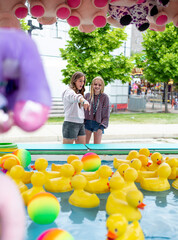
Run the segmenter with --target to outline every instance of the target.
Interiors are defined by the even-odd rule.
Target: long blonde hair
[[[96,80],[100,80],[101,82],[101,86],[102,84],[101,89],[101,94],[104,92],[104,88],[105,86],[103,78],[99,76],[96,77],[92,80],[90,94],[90,98],[92,102],[94,99],[94,90],[93,86],[94,86]]]

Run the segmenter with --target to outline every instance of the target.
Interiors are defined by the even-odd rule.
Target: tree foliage
[[[84,33],[80,32],[77,28],[71,28],[69,31],[69,35],[71,39],[68,41],[65,49],[60,48],[61,55],[63,59],[67,61],[67,65],[65,69],[62,70],[64,78],[63,83],[68,84],[73,73],[77,71],[80,71],[86,74],[87,80],[87,84],[90,84],[93,78],[97,76],[101,76],[104,80],[106,85],[116,79],[119,79],[125,82],[130,80],[130,73],[133,66],[130,60],[122,54],[118,56],[114,56],[113,51],[118,48],[122,45],[124,40],[126,40],[127,36],[123,29],[117,28],[111,28],[108,24],[103,28],[97,28],[94,32],[90,33]]]
[[[139,53],[135,53],[131,58],[134,63],[134,66],[137,68],[144,68],[145,66],[146,58],[145,53],[141,52],[137,52]]]
[[[166,26],[166,30],[163,32],[156,32],[149,30],[143,35],[143,40],[142,44],[144,48],[144,50],[145,56],[147,60],[144,69],[144,74],[146,79],[150,82],[154,83],[159,82],[163,82],[168,83],[171,78],[175,81],[173,82],[178,82],[178,28],[177,28],[171,23]]]

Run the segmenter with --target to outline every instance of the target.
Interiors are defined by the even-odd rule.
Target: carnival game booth
[[[177,239],[178,229],[176,224],[178,208],[177,203],[177,157],[168,154],[177,154],[177,145],[152,146],[100,145],[29,145],[6,143],[1,149],[0,167],[2,172],[0,176],[0,236],[1,240],[32,240],[39,239],[78,240],[105,239],[109,240],[130,239],[140,240],[145,239]],[[155,31],[164,31],[167,23],[172,22],[177,28],[178,24],[178,1],[146,0],[137,1],[131,0],[122,1],[109,0],[27,0],[0,0],[0,110],[0,133],[6,132],[15,125],[27,132],[36,131],[45,123],[49,115],[51,104],[51,96],[41,60],[36,46],[32,39],[20,29],[19,19],[23,19],[29,14],[38,20],[40,24],[50,25],[56,22],[58,18],[65,20],[71,27],[77,27],[82,32],[88,33],[93,31],[97,28],[103,27],[108,23],[116,27],[122,27],[133,23],[140,32],[149,28]],[[144,168],[152,167],[148,179],[146,173],[137,168],[142,163],[144,156],[139,159],[140,155],[146,156],[146,164]],[[138,152],[142,148],[147,149],[153,154],[147,156]],[[138,176],[140,176],[139,182],[134,183]],[[55,171],[51,170],[52,166],[59,170]],[[77,159],[71,160],[71,154]],[[145,209],[142,213],[138,208]],[[81,163],[86,167],[81,168]],[[130,166],[136,164],[135,168]]]
[[[50,239],[57,239],[53,236],[63,239],[65,235],[71,240],[96,239],[120,239],[120,235],[124,239],[128,239],[128,235],[133,239],[176,239],[177,233],[176,222],[178,209],[177,202],[177,195],[178,186],[177,182],[178,154],[178,144],[173,144],[79,144],[9,144],[9,151],[6,144],[1,144],[1,156],[0,160],[2,173],[0,206],[2,206],[2,200],[5,201],[4,209],[0,208],[3,227],[2,230],[3,240],[9,239],[9,231],[12,236],[17,236],[22,240],[41,239],[49,235]],[[113,230],[122,225],[124,231],[118,232]],[[4,191],[8,181],[8,194]],[[16,148],[15,152],[11,152],[12,146]],[[160,229],[160,223],[164,227]],[[112,227],[114,223],[115,228]]]

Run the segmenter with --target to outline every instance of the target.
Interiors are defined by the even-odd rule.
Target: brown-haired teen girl
[[[86,78],[84,74],[80,72],[75,72],[72,76],[70,84],[68,88],[64,91],[62,95],[62,99],[64,104],[64,111],[65,115],[62,132],[63,132],[63,143],[66,144],[71,144],[75,142],[75,143],[80,144],[85,144],[86,142],[85,130],[84,123],[84,109],[86,110],[90,108],[89,102],[84,98],[84,94],[85,88]]]

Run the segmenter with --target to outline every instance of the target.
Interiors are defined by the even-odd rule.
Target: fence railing
[[[162,111],[162,106],[163,98],[161,94],[156,94],[152,93],[154,94],[148,95],[145,96],[146,100],[146,109],[149,110],[149,109],[151,110],[155,110],[160,111],[158,110]]]

